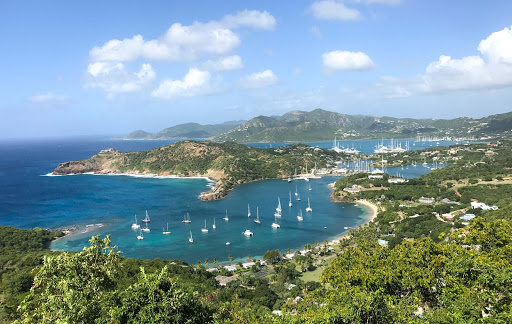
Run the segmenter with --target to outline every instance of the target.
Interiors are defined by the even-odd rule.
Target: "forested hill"
[[[120,173],[158,175],[197,176],[209,177],[217,182],[213,190],[203,194],[201,198],[205,200],[212,200],[224,197],[235,185],[258,180],[287,177],[293,175],[295,171],[300,173],[308,164],[310,169],[316,164],[319,169],[331,165],[345,155],[333,151],[317,148],[302,144],[296,144],[280,148],[268,149],[262,149],[234,143],[217,143],[202,141],[186,140],[169,145],[146,151],[130,152],[125,153],[112,149],[102,151],[87,160],[74,161],[62,163],[52,172],[56,175],[62,175],[82,173],[95,173],[99,174]]]
[[[188,123],[176,125],[165,129],[155,133],[151,133],[141,130],[137,130],[130,133],[123,137],[123,139],[139,139],[154,140],[177,139],[191,139],[206,138],[218,135],[230,130],[244,122],[243,119],[239,121],[230,121],[219,124],[213,124],[203,125],[196,123]]]
[[[409,138],[419,136],[454,137],[474,137],[479,138],[483,137],[510,136],[512,128],[512,113],[494,115],[479,119],[475,119],[463,117],[449,120],[437,119],[423,119],[380,117],[342,114],[319,109],[308,112],[304,111],[292,111],[280,116],[269,117],[265,116],[259,116],[241,124],[234,128],[212,138],[214,141],[257,142],[315,141],[333,140],[336,135],[340,139],[369,139],[392,138]]]

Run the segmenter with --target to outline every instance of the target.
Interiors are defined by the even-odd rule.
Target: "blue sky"
[[[3,43],[0,53],[2,94],[0,98],[0,137],[64,136],[102,134],[122,134],[137,129],[156,131],[183,122],[216,123],[229,120],[248,119],[258,115],[279,115],[291,110],[309,110],[320,108],[349,114],[425,118],[479,117],[512,110],[512,1],[326,0],[313,1],[154,1],[150,2],[102,1],[24,1],[2,2],[0,6]]]

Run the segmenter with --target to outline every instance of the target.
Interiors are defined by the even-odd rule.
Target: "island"
[[[98,174],[122,174],[179,177],[206,177],[215,181],[214,187],[210,190],[201,194],[200,199],[205,200],[215,200],[223,198],[237,185],[254,181],[277,178],[287,178],[296,175],[313,175],[320,169],[336,167],[335,162],[348,157],[346,154],[301,144],[295,144],[279,148],[262,149],[230,142],[218,143],[203,141],[185,140],[169,145],[146,151],[132,152],[123,152],[113,149],[103,150],[89,159],[62,163],[53,171],[53,175],[63,175],[93,173]]]

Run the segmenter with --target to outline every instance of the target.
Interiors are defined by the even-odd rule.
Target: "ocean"
[[[126,257],[178,259],[193,263],[203,259],[226,261],[229,255],[233,255],[235,259],[244,260],[249,253],[252,257],[261,256],[268,250],[302,249],[306,243],[322,242],[346,232],[345,228],[362,224],[368,215],[364,207],[353,204],[336,204],[331,201],[329,184],[338,178],[330,176],[306,181],[267,180],[241,185],[232,190],[226,199],[210,202],[204,202],[197,199],[201,192],[208,190],[211,183],[205,179],[164,179],[136,177],[117,175],[93,175],[47,176],[61,162],[88,158],[103,149],[114,148],[123,151],[145,150],[174,143],[176,140],[156,141],[132,141],[108,139],[97,137],[0,141],[0,224],[24,228],[40,227],[53,228],[77,226],[78,230],[52,244],[54,250],[80,251],[86,245],[91,236],[111,234],[111,238]],[[152,221],[147,224],[151,231],[144,234],[144,240],[137,240],[138,230],[130,229],[136,213],[139,225],[147,210]],[[370,153],[379,141],[346,141],[342,145]],[[419,166],[415,168],[389,170],[409,177],[417,176],[430,170]],[[279,196],[282,206],[282,217],[276,219],[281,226],[278,230],[271,227]],[[437,144],[430,142],[417,142],[413,150]],[[333,142],[314,142],[314,146],[329,148]],[[280,146],[286,143],[260,144],[251,144],[260,147]],[[193,223],[187,224],[182,223],[183,217],[188,212]],[[258,206],[261,224],[255,224],[256,207]],[[305,219],[300,223],[296,216],[301,208]],[[311,203],[312,213],[305,213],[308,197]],[[241,233],[248,229],[253,232],[255,236],[247,237]],[[162,231],[168,224],[171,235],[163,235]],[[204,234],[201,230],[205,221],[209,232]],[[194,239],[193,245],[187,241],[191,232]],[[293,208],[288,207],[290,193],[292,197]],[[229,221],[222,220],[228,210]],[[440,145],[450,145],[454,142],[441,142]],[[247,216],[249,203],[252,216]],[[295,191],[302,200],[296,200]],[[217,227],[212,230],[214,219]]]

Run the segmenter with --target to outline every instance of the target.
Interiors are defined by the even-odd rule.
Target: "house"
[[[494,205],[492,206],[488,206],[487,204],[474,201],[475,202],[471,202],[471,207],[474,209],[479,208],[483,210],[498,210],[498,207]]]
[[[388,183],[405,183],[406,181],[406,179],[402,178],[389,178],[388,181]]]
[[[460,219],[465,221],[469,221],[474,218],[477,217],[473,214],[468,214],[470,213],[466,214],[465,215],[460,217]]]
[[[235,265],[228,265],[223,267],[228,271],[231,271],[232,272],[237,270],[237,266]]]
[[[435,202],[435,198],[431,197],[423,197],[423,196],[418,199],[419,204],[420,203],[431,204]]]
[[[370,174],[369,176],[368,174],[368,179],[383,179],[383,175],[381,174]]]
[[[460,205],[460,202],[455,201],[451,201],[451,200],[447,198],[443,198],[440,202],[442,203],[449,204],[453,204]]]
[[[245,262],[247,263],[243,263],[242,265],[244,269],[248,269],[255,265],[255,262]]]
[[[379,238],[378,243],[380,246],[388,246],[388,241],[380,239]]]
[[[344,188],[343,191],[350,193],[359,193],[360,191],[359,189],[347,187],[348,188]]]
[[[454,217],[454,215],[449,213],[445,213],[445,214],[440,215],[445,219],[449,221],[453,221]]]

